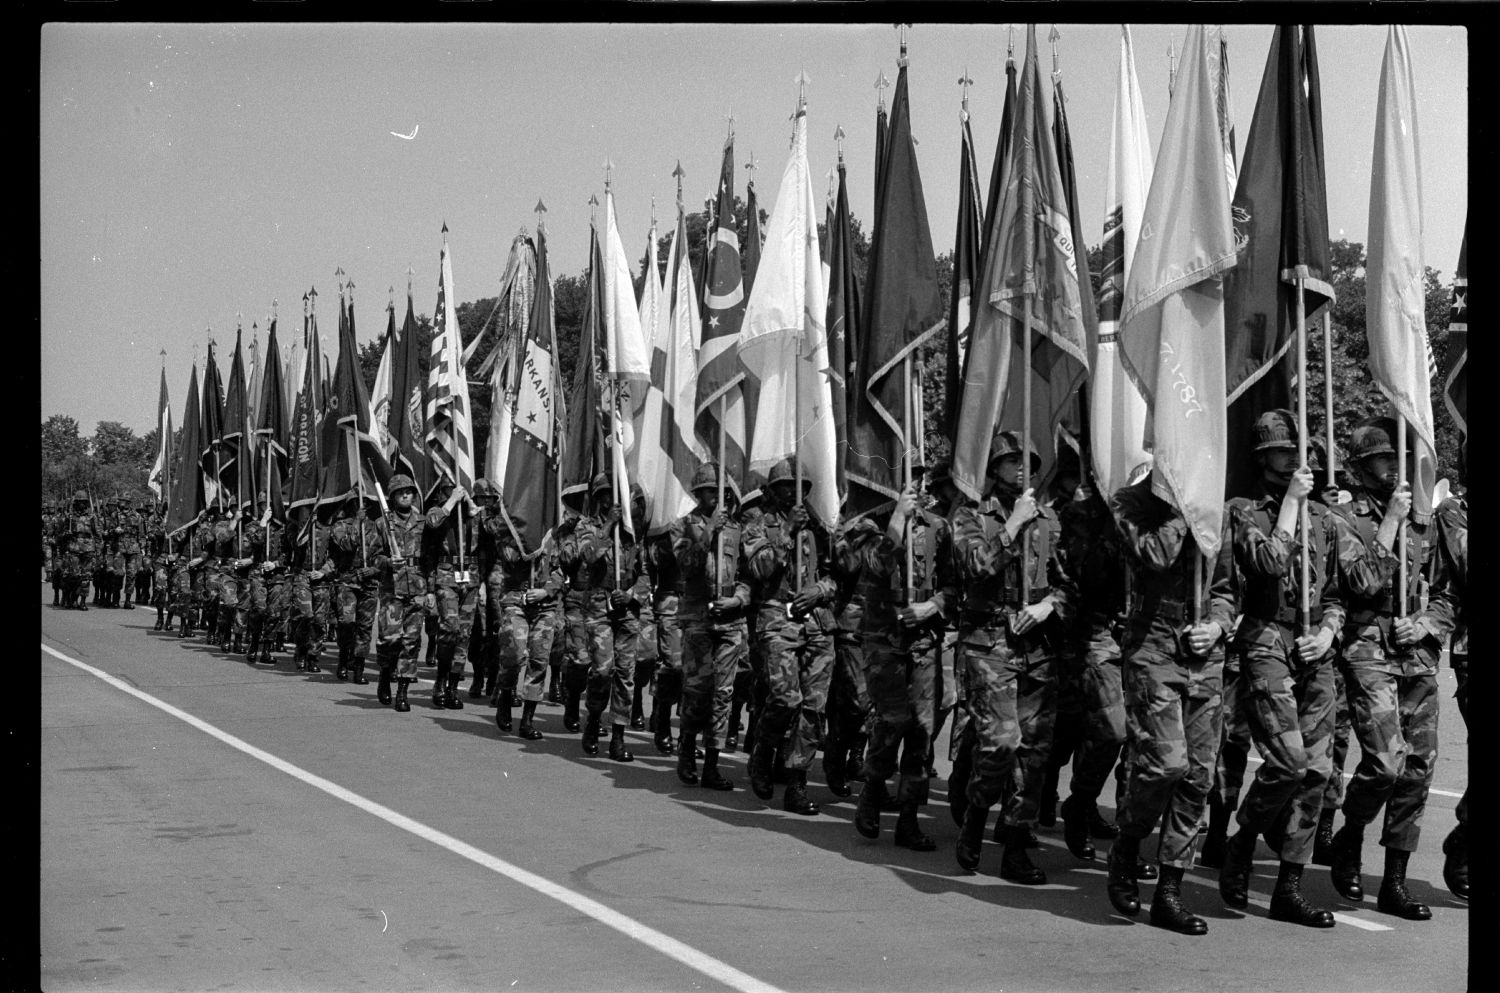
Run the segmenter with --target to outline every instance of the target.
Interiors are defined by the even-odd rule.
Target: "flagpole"
[[[1397,617],[1406,617],[1408,605],[1408,567],[1406,521],[1402,520],[1398,525],[1398,580]],[[1407,459],[1407,421],[1404,414],[1397,413],[1397,489],[1407,483],[1406,463]]]
[[[611,451],[609,471],[616,509],[623,513],[624,503],[621,490],[627,485],[615,470],[616,454],[623,460],[623,453],[620,448],[621,438],[618,432],[618,391],[619,381],[615,380],[610,385],[610,395],[609,400]],[[613,568],[615,588],[619,590],[622,579],[622,551],[621,524],[618,520],[612,528],[614,559]]]
[[[1333,390],[1331,356],[1332,349],[1330,308],[1325,306],[1322,325],[1323,333],[1323,361],[1325,405],[1326,461],[1326,482],[1329,487],[1336,486],[1336,451],[1334,439],[1334,423]]]
[[[1300,276],[1296,282],[1297,372],[1298,378],[1297,416],[1298,420],[1298,470],[1307,465],[1307,376],[1306,347],[1305,280]],[[1303,498],[1299,512],[1300,548],[1299,616],[1301,631],[1305,636],[1308,632],[1310,613],[1310,526],[1307,498]]]
[[[1032,367],[1031,328],[1033,300],[1031,293],[1023,295],[1023,318],[1022,322],[1023,350],[1022,376],[1023,390],[1023,419],[1020,456],[1022,467],[1022,477],[1021,490],[1024,495],[1031,486],[1030,449],[1032,391]],[[1031,531],[1029,527],[1022,530],[1021,592],[1022,606],[1028,606],[1030,594],[1030,569]]]
[[[912,482],[911,435],[912,408],[911,385],[911,352],[909,348],[903,357],[903,377],[904,395],[902,433],[903,489],[910,489]],[[905,579],[905,605],[910,605],[915,596],[914,567],[914,556],[911,519],[907,516],[904,523]]]
[[[727,394],[721,393],[719,400],[719,416],[718,420],[719,434],[718,457],[718,508],[724,509],[725,471],[726,446],[725,439],[725,426],[727,414]],[[721,528],[717,536],[717,556],[714,569],[714,582],[717,595],[722,595],[722,580],[721,573],[724,550],[724,536]]]

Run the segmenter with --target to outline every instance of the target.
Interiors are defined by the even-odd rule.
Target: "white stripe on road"
[[[1462,798],[1463,794],[1440,789],[1433,787],[1429,787],[1428,792],[1430,794],[1456,799]],[[1249,755],[1246,761],[1251,764],[1262,764],[1263,760],[1259,757],[1255,755]]]
[[[781,993],[779,989],[593,900],[503,860],[309,772],[248,743],[113,676],[43,644],[42,651],[88,673],[240,751],[288,775],[414,835],[506,877],[594,919],[728,987],[748,993]]]

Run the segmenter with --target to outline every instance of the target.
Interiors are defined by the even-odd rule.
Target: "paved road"
[[[46,990],[924,990],[1454,990],[1467,988],[1468,908],[1442,887],[1440,843],[1467,778],[1466,748],[1447,670],[1437,789],[1411,873],[1415,892],[1434,906],[1431,923],[1407,923],[1339,899],[1320,868],[1308,874],[1310,895],[1341,913],[1331,932],[1310,932],[1264,918],[1275,862],[1263,846],[1254,883],[1259,902],[1245,915],[1222,908],[1211,871],[1189,873],[1190,904],[1211,923],[1207,938],[1182,937],[1113,915],[1104,894],[1103,864],[1074,861],[1055,831],[1042,831],[1049,886],[1028,889],[998,879],[998,849],[987,846],[979,875],[958,871],[941,778],[924,823],[940,850],[920,855],[892,847],[889,830],[869,843],[852,830],[852,802],[826,803],[824,815],[804,819],[761,804],[745,789],[722,795],[682,787],[644,734],[631,734],[638,761],[628,766],[586,757],[560,726],[560,708],[542,706],[543,742],[500,738],[488,707],[437,712],[421,693],[407,716],[378,705],[373,689],[295,672],[286,658],[272,671],[151,630],[147,610],[68,612],[42,605],[40,983]],[[743,781],[742,755],[731,757],[729,773]],[[832,800],[815,774],[814,798]]]

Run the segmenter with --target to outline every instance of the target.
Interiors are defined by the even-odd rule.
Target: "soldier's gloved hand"
[[[609,601],[611,609],[618,611],[622,610],[628,605],[630,598],[626,591],[616,589],[609,592]]]
[[[937,605],[930,601],[922,601],[898,608],[897,615],[902,622],[909,625],[917,625],[925,623],[938,613]]]
[[[1054,605],[1051,597],[1047,597],[1037,603],[1023,607],[1017,610],[1011,623],[1011,630],[1018,634],[1024,634],[1044,621],[1054,613]]]
[[[808,613],[823,601],[823,590],[814,585],[804,589],[795,596],[791,604],[794,615],[800,617]]]
[[[1221,628],[1216,622],[1205,622],[1190,626],[1187,632],[1188,649],[1195,655],[1206,655],[1224,634]]]
[[[278,566],[277,562],[268,560],[261,563],[260,569],[264,574],[275,570]]]
[[[1299,660],[1305,663],[1313,663],[1324,657],[1332,647],[1334,632],[1330,629],[1320,628],[1317,633],[1296,638],[1296,648]]]
[[[1399,617],[1394,619],[1393,626],[1393,634],[1398,647],[1407,647],[1415,644],[1420,641],[1424,632],[1422,628],[1409,617]]]
[[[357,574],[359,581],[364,582],[378,577],[380,573],[380,569],[375,566],[367,566],[358,570]]]
[[[609,529],[622,520],[622,508],[618,505],[613,505],[604,517],[605,528]]]

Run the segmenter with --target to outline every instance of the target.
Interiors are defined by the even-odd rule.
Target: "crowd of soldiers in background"
[[[994,807],[1003,879],[1043,884],[1034,827],[1057,824],[1073,858],[1095,860],[1094,840],[1109,839],[1107,891],[1113,907],[1131,917],[1139,912],[1138,880],[1157,878],[1150,921],[1187,935],[1208,929],[1182,902],[1181,876],[1194,862],[1219,869],[1223,902],[1245,908],[1258,837],[1281,859],[1269,916],[1309,927],[1333,927],[1334,917],[1301,894],[1303,867],[1325,864],[1340,895],[1360,902],[1364,829],[1383,814],[1379,910],[1417,921],[1431,913],[1405,886],[1437,755],[1437,660],[1448,639],[1466,721],[1467,498],[1461,482],[1427,527],[1409,520],[1410,491],[1397,481],[1394,422],[1370,418],[1355,429],[1337,487],[1316,486],[1322,465],[1297,466],[1296,419],[1271,410],[1254,426],[1261,495],[1228,502],[1220,553],[1206,562],[1174,507],[1153,493],[1149,473],[1109,498],[1090,487],[1066,450],[1046,500],[1021,490],[1023,447],[1014,432],[996,435],[985,501],[965,501],[942,465],[912,465],[915,482],[885,511],[826,528],[802,502],[792,461],[741,481],[705,463],[690,481],[696,507],[664,528],[652,527],[646,495],[637,484],[625,519],[603,474],[538,549],[524,548],[522,522],[484,481],[471,494],[442,482],[422,499],[409,476],[392,477],[388,492],[285,529],[261,504],[225,502],[170,539],[156,510],[78,492],[70,507],[43,507],[44,558],[57,607],[155,607],[155,632],[195,635],[264,666],[289,645],[296,669],[319,674],[327,639],[336,646],[336,678],[364,686],[367,658],[377,658],[379,701],[407,712],[424,629],[434,708],[460,709],[464,677],[470,701],[487,700],[501,732],[539,740],[538,704],[562,705],[562,724],[593,757],[608,725],[608,758],[629,763],[625,729],[648,730],[684,785],[732,791],[718,757],[745,744],[751,790],[797,814],[818,814],[806,777],[820,751],[825,790],[836,799],[860,790],[853,826],[865,838],[879,838],[882,814],[895,812],[894,843],[918,852],[937,848],[920,824],[940,731],[952,721],[947,799],[958,830],[957,863],[975,870]],[[1466,794],[1443,848],[1446,885],[1467,899]],[[1096,804],[1113,776],[1115,818]],[[1262,759],[1247,790],[1243,785],[1252,743]],[[1351,776],[1343,773],[1351,736],[1361,753]],[[1141,855],[1141,841],[1159,830],[1155,859]],[[1059,770],[1072,762],[1068,796],[1058,796]],[[1307,580],[1300,569],[1302,534],[1310,546]]]

